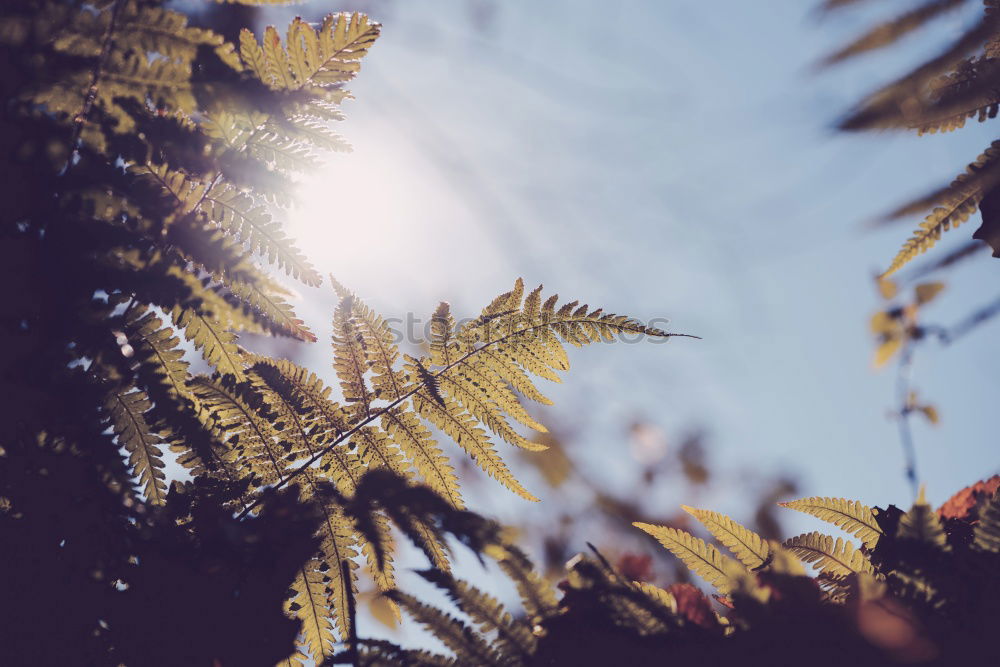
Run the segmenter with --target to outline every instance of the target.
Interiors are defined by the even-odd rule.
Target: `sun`
[[[349,122],[348,135],[354,147],[352,154],[329,154],[322,167],[300,179],[288,222],[288,232],[321,273],[333,273],[340,281],[360,289],[410,293],[430,293],[465,272],[481,275],[494,274],[503,262],[489,240],[483,213],[463,189],[391,123],[370,121],[362,123]]]

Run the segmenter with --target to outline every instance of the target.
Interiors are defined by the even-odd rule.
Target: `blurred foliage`
[[[786,504],[827,521],[862,539],[861,545],[813,532],[781,542],[763,538],[720,514],[688,508],[736,558],[724,555],[716,546],[673,528],[637,523],[719,591],[711,599],[689,584],[674,584],[662,589],[643,580],[644,567],[632,560],[616,568],[594,547],[590,556],[577,555],[568,564],[559,602],[538,578],[524,586],[524,571],[518,573],[524,613],[516,616],[473,586],[433,570],[421,574],[446,592],[462,617],[394,593],[403,608],[439,638],[452,655],[410,651],[384,641],[361,642],[358,664],[487,665],[661,664],[774,664],[846,665],[924,664],[928,665],[993,664],[1000,658],[1000,649],[991,631],[1000,615],[1000,580],[995,575],[1000,559],[1000,475],[959,492],[935,513],[921,496],[907,513],[891,505],[884,509],[835,498],[811,498]],[[811,564],[816,573],[807,574],[805,564]]]
[[[981,15],[942,51],[930,57],[909,72],[868,95],[840,123],[840,128],[848,131],[894,129],[914,130],[920,134],[951,131],[963,127],[970,117],[982,122],[996,117],[1000,101],[996,80],[1000,71],[1000,4],[995,0],[927,0],[901,10],[895,10],[892,18],[874,27],[826,58],[822,64],[830,65],[894,45],[901,39],[953,11],[975,5],[982,5]],[[944,232],[965,222],[978,208],[982,214],[982,224],[972,237],[992,246],[995,257],[1000,257],[1000,210],[996,207],[1000,196],[1000,143],[994,142],[950,184],[899,207],[885,216],[882,223],[930,210],[882,276],[891,275],[936,244]],[[842,10],[854,3],[828,0],[822,5],[825,11]]]

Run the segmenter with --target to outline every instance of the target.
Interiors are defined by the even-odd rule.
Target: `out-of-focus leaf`
[[[937,281],[919,284],[915,287],[916,303],[919,305],[923,305],[931,301],[943,290],[945,286],[943,282]]]
[[[877,348],[875,352],[874,362],[875,368],[880,368],[890,361],[894,355],[898,352],[902,344],[902,338],[897,336],[892,336],[883,341]]]

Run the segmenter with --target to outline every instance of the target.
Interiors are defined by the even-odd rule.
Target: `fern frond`
[[[347,430],[350,417],[349,413],[339,404],[330,399],[331,389],[322,380],[309,370],[290,361],[257,356],[250,357],[254,372],[263,378],[272,389],[277,392],[297,410],[305,415],[305,419],[311,424],[311,436],[324,444]]]
[[[949,187],[943,191],[935,209],[927,216],[913,235],[904,245],[882,276],[886,278],[917,256],[932,247],[940,238],[942,233],[965,222],[975,211],[979,203],[991,187],[1000,181],[1000,170],[997,166],[997,162],[1000,157],[1000,141],[996,141],[968,167],[965,173],[959,175]]]
[[[432,606],[423,603],[408,594],[397,591],[386,594],[411,616],[454,652],[460,664],[481,665],[494,665],[501,664],[500,658],[485,639],[462,621]]]
[[[964,4],[965,0],[928,0],[922,4],[892,19],[873,28],[849,44],[823,59],[822,64],[827,65],[835,64],[864,53],[887,47],[946,12]]]
[[[318,30],[296,17],[289,26],[286,46],[282,46],[278,32],[272,26],[266,29],[262,45],[258,43],[251,32],[245,29],[241,32],[240,54],[245,64],[263,83],[276,90],[295,90],[305,87],[334,85],[350,80],[360,69],[360,61],[379,35],[380,24],[370,22],[364,14],[351,14],[327,15]]]
[[[457,509],[462,509],[464,505],[453,468],[427,429],[421,424],[412,411],[395,408],[382,412],[382,427],[411,461],[426,483]]]
[[[285,336],[308,342],[316,342],[316,337],[294,312],[291,305],[284,300],[274,286],[265,280],[257,282],[246,282],[239,280],[229,280],[227,285],[232,294],[249,307],[260,320],[261,325],[273,334]]]
[[[458,580],[446,573],[436,570],[420,570],[417,574],[444,591],[456,606],[478,625],[480,631],[484,633],[497,632],[492,644],[500,652],[502,659],[528,659],[533,654],[537,641],[528,624],[524,621],[513,618],[496,599],[464,581]]]
[[[333,623],[328,614],[327,573],[311,567],[316,562],[312,562],[301,568],[292,585],[292,590],[296,594],[288,601],[287,612],[302,622],[301,633],[309,653],[319,665],[333,654],[333,646],[336,640]]]
[[[856,550],[853,543],[840,537],[836,538],[817,532],[810,532],[788,539],[783,543],[783,547],[793,553],[804,562],[812,564],[814,568],[824,573],[841,576],[859,572],[873,574],[875,570],[871,563],[860,550]]]
[[[416,413],[431,422],[463,448],[482,469],[506,487],[521,497],[531,501],[539,499],[530,493],[516,480],[495,450],[486,433],[477,426],[477,422],[451,398],[442,405],[429,394],[419,393],[412,398]]]
[[[989,501],[985,503],[980,511],[978,521],[974,530],[974,543],[977,548],[984,551],[1000,552],[1000,489],[993,494]]]
[[[515,583],[525,612],[532,623],[536,623],[556,613],[558,609],[558,602],[552,587],[547,580],[538,573],[524,554],[515,548],[499,545],[490,545],[485,552],[493,558],[508,577]]]
[[[859,502],[840,498],[816,497],[811,497],[787,502],[779,502],[781,506],[809,514],[834,525],[848,533],[861,539],[863,544],[870,549],[874,548],[883,532],[877,521],[871,508]]]
[[[947,538],[939,516],[926,501],[923,487],[921,487],[919,495],[911,509],[900,518],[895,537],[913,540],[933,545],[943,549],[948,549]]]
[[[694,573],[701,577],[724,595],[732,588],[732,581],[726,569],[740,566],[722,554],[712,545],[683,531],[673,528],[638,522],[632,524],[655,538],[667,549],[682,561]]]
[[[630,585],[672,614],[677,614],[677,600],[670,592],[647,582],[633,581]]]
[[[272,119],[269,123],[276,133],[283,133],[294,141],[329,152],[350,152],[353,148],[342,136],[332,131],[324,124],[318,121],[313,114],[315,108],[311,104],[305,113],[283,120]]]
[[[151,431],[144,415],[149,409],[151,405],[145,393],[134,389],[130,391],[114,391],[109,394],[105,403],[105,408],[111,420],[114,433],[118,436],[118,441],[130,454],[129,461],[133,474],[143,484],[145,496],[150,503],[156,505],[165,504],[167,490],[163,468],[162,453],[159,447],[161,439]]]
[[[281,455],[280,436],[264,411],[255,409],[262,406],[248,402],[254,397],[245,395],[238,383],[230,376],[215,378],[197,376],[188,383],[189,389],[207,410],[207,417],[211,420],[208,425],[224,436],[245,474],[250,476],[257,485],[271,484],[280,479],[288,465]]]
[[[350,298],[342,300],[335,310],[333,324],[334,369],[337,375],[344,398],[348,403],[356,416],[370,417],[371,413],[371,404],[375,397],[368,388],[365,376],[368,370],[368,360],[363,337],[358,330],[353,315],[353,305]]]
[[[262,130],[254,133],[247,141],[245,145],[249,154],[253,157],[269,167],[281,171],[304,171],[318,168],[321,164],[320,160],[308,144],[296,140],[284,134],[275,131],[274,126],[268,125]]]
[[[188,370],[189,364],[184,360],[183,350],[179,348],[179,340],[170,327],[164,326],[162,319],[152,311],[140,306],[132,309],[126,320],[126,334],[133,345],[136,360],[147,369],[148,376],[154,378],[168,396],[179,397],[186,393],[185,385],[189,376]]]
[[[243,369],[236,344],[236,335],[225,329],[223,324],[210,312],[177,306],[170,314],[174,324],[184,332],[185,338],[201,351],[205,360],[223,375],[230,375],[241,381],[244,376]]]
[[[933,80],[956,66],[993,36],[996,25],[996,18],[985,14],[979,21],[940,53],[902,77],[876,91],[863,104],[840,123],[840,128],[846,130],[857,130],[906,125],[913,116],[918,115],[924,104],[923,94]]]
[[[331,284],[341,300],[341,304],[349,314],[344,315],[352,324],[365,356],[365,366],[372,374],[372,384],[375,397],[387,400],[399,400],[408,389],[406,375],[394,368],[400,355],[392,333],[384,319],[372,310],[332,276],[329,276]]]
[[[733,520],[729,517],[719,513],[682,505],[682,509],[702,523],[709,532],[732,552],[743,565],[750,569],[758,568],[767,561],[770,553],[769,545],[763,538]]]
[[[129,1],[125,3],[116,20],[115,47],[122,50],[131,49],[144,52],[153,52],[171,60],[188,61],[193,59],[199,46],[221,47],[224,42],[223,38],[209,30],[189,26],[187,16],[177,12]],[[106,12],[100,15],[106,17]]]
[[[934,83],[930,99],[913,119],[908,121],[908,126],[916,128],[919,134],[951,131],[963,127],[969,118],[976,117],[982,122],[997,115],[997,107],[1000,97],[997,93],[997,84],[1000,79],[1000,65],[994,58],[971,58],[959,64],[953,72]]]
[[[290,275],[308,285],[315,286],[321,283],[321,277],[302,253],[283,232],[281,224],[272,219],[265,206],[256,203],[250,195],[242,192],[230,184],[220,181],[205,194],[202,207],[209,218],[223,229],[245,243],[254,251],[286,271]]]

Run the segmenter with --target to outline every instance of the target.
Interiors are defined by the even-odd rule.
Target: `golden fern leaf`
[[[348,430],[350,415],[342,406],[330,399],[331,389],[318,377],[310,371],[289,361],[253,355],[248,355],[253,371],[299,411],[305,414],[305,418],[310,424],[310,436],[324,444]]]
[[[457,509],[462,509],[464,505],[453,468],[427,429],[421,424],[412,411],[398,408],[384,410],[381,414],[382,427],[397,444],[405,455],[409,458],[426,483]]]
[[[405,478],[412,478],[412,472],[402,453],[388,435],[376,426],[367,426],[360,429],[352,436],[351,441],[366,469],[385,468],[392,471]],[[426,555],[434,566],[446,572],[450,570],[450,565],[447,546],[442,536],[434,528],[413,515],[408,515],[408,525],[403,528]]]
[[[870,574],[875,572],[873,565],[860,550],[856,550],[852,542],[839,537],[835,538],[818,532],[810,532],[789,539],[782,543],[784,547],[793,553],[804,562],[812,564],[814,568],[823,573],[841,576],[859,572]]]
[[[677,614],[677,600],[670,592],[656,586],[647,582],[633,581],[631,586],[645,595],[655,602],[662,606],[672,614]]]
[[[265,31],[262,45],[258,44],[252,33],[245,29],[240,34],[240,54],[244,63],[261,81],[276,90],[294,90],[312,86],[323,87],[335,85],[350,80],[360,69],[360,62],[379,35],[380,25],[370,21],[365,14],[350,14],[328,15],[317,30],[298,18],[294,19],[288,30],[287,43],[283,48],[277,29],[269,26]]]
[[[454,399],[448,399],[443,405],[427,394],[417,393],[412,400],[417,413],[432,423],[462,447],[482,469],[506,487],[521,497],[531,501],[538,501],[538,498],[529,493],[513,476],[494,448],[486,433],[477,426],[477,422],[468,413],[464,412]]]
[[[391,331],[384,319],[372,310],[332,276],[329,276],[331,283],[345,309],[349,310],[349,320],[353,325],[365,356],[365,366],[372,374],[372,383],[375,397],[390,400],[399,400],[408,388],[406,376],[403,372],[396,370],[395,366],[400,356]]]
[[[682,505],[682,509],[702,523],[715,538],[729,549],[743,565],[750,569],[758,568],[768,561],[770,550],[766,540],[733,520],[729,517],[719,513]]]
[[[556,296],[542,302],[540,286],[525,297],[523,281],[518,280],[513,289],[494,299],[477,319],[457,329],[446,305],[439,306],[432,320],[432,351],[429,358],[410,360],[401,373],[394,367],[399,355],[387,324],[332,278],[341,300],[334,313],[334,365],[345,399],[352,404],[348,428],[278,484],[283,485],[317,461],[329,449],[350,439],[366,451],[364,457],[382,457],[385,465],[403,468],[402,460],[414,466],[427,483],[457,507],[462,507],[453,468],[419,418],[418,414],[456,438],[485,470],[519,493],[527,495],[507,470],[479,425],[512,444],[534,450],[545,448],[528,441],[511,427],[508,416],[544,433],[544,427],[528,414],[513,390],[530,397],[528,373],[559,379],[554,370],[567,367],[560,337],[579,346],[625,333],[661,337],[682,336],[647,327],[629,317],[607,314],[572,302],[555,310]],[[400,460],[370,428],[375,419],[404,455]],[[368,389],[367,376],[372,373],[375,390]]]
[[[1000,491],[998,489],[980,511],[978,521],[974,529],[974,545],[979,549],[985,551],[1000,552]]]
[[[275,125],[275,119],[268,121],[268,127],[272,128],[276,133],[283,133],[292,139],[316,148],[332,152],[350,152],[353,148],[342,136],[332,131],[324,124],[317,121],[314,105],[309,105],[307,112],[281,121],[279,126]]]
[[[701,577],[723,594],[728,593],[732,586],[732,580],[726,569],[741,567],[730,559],[723,555],[712,545],[683,531],[673,528],[637,522],[632,525],[651,535],[683,562],[694,573]]]
[[[926,501],[924,488],[921,487],[918,497],[911,509],[900,518],[896,534],[896,538],[910,539],[931,544],[946,550],[948,549],[947,539],[940,519]]]
[[[183,331],[186,338],[199,350],[206,361],[224,375],[230,375],[239,380],[244,378],[243,367],[239,360],[239,354],[236,344],[236,335],[229,331],[209,312],[176,306],[170,313],[175,325]]]
[[[168,396],[178,397],[186,393],[185,385],[189,376],[188,370],[189,364],[183,358],[183,350],[178,347],[179,341],[171,328],[163,325],[163,320],[152,311],[143,306],[131,308],[127,315],[125,330],[135,352],[135,358],[142,366],[147,366],[149,376],[155,378]]]
[[[287,468],[287,462],[282,456],[281,443],[287,435],[287,428],[281,421],[282,411],[275,423],[265,417],[267,411],[262,409],[266,403],[255,403],[245,387],[235,385],[230,381],[216,382],[200,376],[192,381],[192,390],[210,409],[216,427],[226,433],[230,442],[236,442],[235,449],[242,467],[250,471],[257,485],[272,483],[283,475]],[[301,573],[297,583],[300,617],[317,635],[309,641],[315,659],[326,659],[316,652],[324,646],[322,629],[326,624],[314,621],[319,611],[315,588],[317,581],[315,570],[323,573],[322,579],[328,604],[324,605],[322,613],[327,616],[326,606],[330,606],[342,638],[348,634],[349,597],[354,586],[356,563],[352,560],[357,554],[355,549],[356,539],[352,525],[336,505],[320,502],[323,520],[318,533],[321,539],[319,555],[312,567]],[[302,492],[304,500],[316,496],[318,471],[309,468],[303,476],[306,483]],[[384,585],[392,580],[391,571],[383,568],[378,571]],[[345,581],[341,566],[343,562],[349,562],[350,581]],[[308,434],[300,435],[308,441]]]
[[[230,446],[244,476],[250,476],[257,485],[273,484],[287,471],[288,463],[284,460],[279,443],[280,435],[267,417],[266,411],[256,409],[262,406],[251,404],[230,375],[215,379],[198,375],[189,382],[188,388],[206,409],[206,424],[222,436]]]
[[[187,15],[157,7],[145,6],[131,0],[124,3],[115,21],[115,48],[123,50],[130,49],[146,52],[154,52],[170,59],[182,61],[191,61],[195,57],[198,47],[202,45],[216,47],[216,51],[221,54],[225,53],[223,37],[209,30],[189,26]],[[108,13],[102,13],[101,17],[107,17]]]
[[[883,532],[875,518],[872,508],[859,502],[840,498],[816,497],[810,497],[792,501],[779,503],[781,506],[809,514],[834,525],[848,533],[861,539],[863,544],[870,549],[874,548]]]
[[[333,623],[328,614],[328,598],[325,573],[313,567],[314,561],[301,568],[291,587],[295,594],[288,602],[286,609],[289,614],[302,622],[301,631],[303,639],[309,653],[319,665],[334,654],[334,644],[336,640]]]
[[[144,392],[135,389],[128,391],[114,391],[109,394],[105,402],[105,408],[111,419],[113,432],[117,435],[119,443],[130,453],[129,462],[134,476],[143,484],[145,496],[150,504],[157,505],[165,504],[167,491],[161,451],[159,447],[160,438],[150,430],[144,415],[150,408],[150,403]]]
[[[345,299],[336,307],[333,322],[334,369],[339,380],[344,399],[349,403],[352,411],[358,417],[371,417],[371,404],[375,397],[368,387],[365,378],[368,368],[367,352],[364,347],[364,340],[357,328],[353,315],[353,305],[350,299]]]
[[[1000,141],[996,141],[968,167],[965,173],[959,175],[956,179],[941,195],[937,202],[938,206],[927,216],[913,235],[904,245],[882,277],[889,276],[908,262],[934,245],[943,232],[959,225],[970,217],[988,190],[1000,182],[1000,171],[997,167],[997,161],[1000,156]]]
[[[227,282],[227,286],[233,295],[249,307],[262,327],[274,335],[291,337],[306,342],[316,342],[316,337],[295,313],[290,304],[286,302],[272,284],[265,280],[254,282],[246,282],[234,279]]]
[[[321,277],[302,253],[283,232],[281,224],[272,219],[265,206],[257,203],[252,197],[226,182],[220,181],[208,190],[199,204],[209,218],[224,230],[248,245],[251,249],[286,271],[290,275],[308,285],[317,287],[321,282]]]

